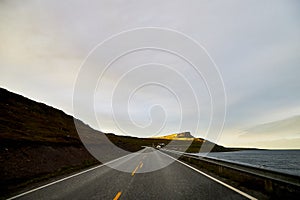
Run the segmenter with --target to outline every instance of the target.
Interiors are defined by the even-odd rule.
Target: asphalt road
[[[17,199],[106,199],[165,199],[245,199],[252,198],[235,189],[221,183],[208,177],[204,174],[178,161],[160,151],[155,150],[151,148],[145,148],[137,154],[132,154],[111,162],[109,167],[104,165],[98,166],[94,168],[41,187],[15,198]],[[169,161],[175,161],[166,167],[152,172],[145,172],[171,162]],[[122,171],[117,170],[112,168],[122,169]],[[129,172],[121,172],[123,171],[131,171]],[[148,152],[155,152],[150,154]]]

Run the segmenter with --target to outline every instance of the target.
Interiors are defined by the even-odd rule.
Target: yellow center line
[[[114,198],[113,200],[118,200],[122,193],[123,192],[118,192]]]
[[[134,170],[131,175],[134,176],[134,175],[137,170],[139,166],[139,164]]]
[[[141,169],[143,165],[143,164],[141,161],[140,166]]]
[[[134,175],[138,169],[140,165],[142,162],[141,160],[140,162],[137,166],[133,171],[131,175],[134,176]]]

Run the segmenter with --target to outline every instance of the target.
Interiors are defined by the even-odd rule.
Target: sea
[[[217,152],[209,153],[205,156],[219,159],[241,164],[249,165],[260,168],[263,168],[284,173],[289,174],[300,176],[300,150],[242,150],[244,151],[224,152]],[[200,153],[195,155],[204,155]]]

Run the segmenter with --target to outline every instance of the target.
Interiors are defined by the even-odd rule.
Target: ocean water
[[[281,172],[294,175],[300,176],[300,150],[247,150],[245,151],[228,152],[210,153],[206,156],[211,157],[229,161],[239,163],[255,166],[259,168],[263,168]]]

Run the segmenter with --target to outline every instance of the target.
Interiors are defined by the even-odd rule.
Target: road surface
[[[133,154],[110,162],[113,168],[103,165],[98,166],[87,171],[82,172],[66,178],[27,192],[14,197],[11,199],[98,199],[112,199],[116,200],[129,199],[192,199],[248,199],[252,197],[246,194],[208,177],[199,171],[181,162],[176,160],[162,152],[148,147],[139,152],[140,154]],[[156,171],[145,173],[141,172],[150,170],[158,165],[164,166],[164,162],[174,161],[168,166]],[[130,173],[112,169],[117,167],[126,171],[130,171]]]

